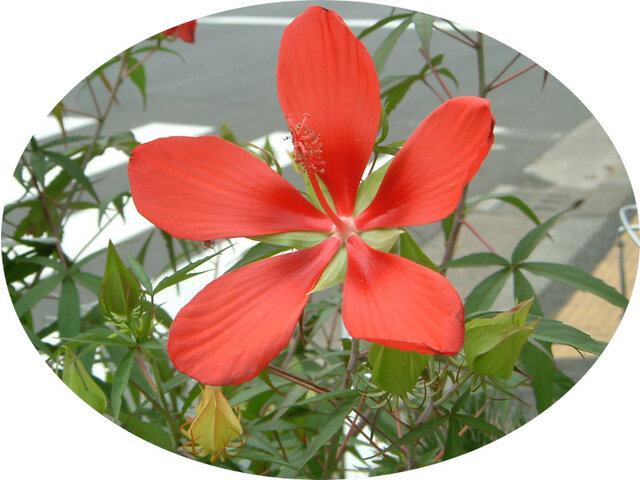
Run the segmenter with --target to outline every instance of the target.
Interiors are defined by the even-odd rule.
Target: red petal
[[[357,187],[372,151],[379,125],[380,111],[379,86],[374,64],[364,45],[357,39],[339,16],[335,12],[319,7],[311,6],[285,29],[281,42],[277,75],[279,100],[283,111],[292,123],[302,122],[307,114],[306,125],[320,136],[324,173],[319,173],[332,195],[339,215],[348,216],[352,214]]]
[[[139,146],[134,149],[128,169],[133,199],[139,212],[158,227],[177,237],[201,241],[242,236],[252,236],[298,230],[329,231],[332,225],[326,217],[302,197],[297,190],[260,160],[245,150],[217,137],[208,136],[195,138],[183,137],[162,138]]]
[[[320,244],[311,248],[262,260],[237,269],[213,281],[194,297],[177,315],[171,326],[167,348],[170,358],[177,369],[205,384],[216,385],[240,384],[254,377],[287,345],[308,298],[307,294],[312,288],[341,243],[335,238],[331,238]]]
[[[393,160],[373,202],[355,221],[357,227],[362,230],[378,228],[427,224],[445,218],[454,210],[461,197],[463,189],[475,174],[488,153],[493,141],[494,118],[491,113],[488,100],[476,97],[457,97],[445,103],[428,116],[406,142]]]
[[[346,329],[353,337],[406,351],[415,351],[422,353],[451,355],[457,353],[462,347],[464,339],[464,313],[461,300],[457,292],[445,277],[405,258],[372,249],[357,236],[353,234],[347,242],[348,260],[347,274],[344,286],[343,316]]]

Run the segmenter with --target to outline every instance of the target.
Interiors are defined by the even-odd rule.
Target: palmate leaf
[[[474,253],[452,260],[443,266],[446,268],[469,267],[498,266],[510,267],[510,262],[506,259],[496,254],[489,252],[481,252],[477,253]]]

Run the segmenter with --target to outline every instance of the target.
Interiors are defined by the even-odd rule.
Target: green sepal
[[[250,239],[257,241],[270,244],[291,247],[297,249],[302,249],[312,247],[322,242],[330,237],[329,233],[309,231],[293,231],[276,234],[264,235],[253,237]]]
[[[399,236],[404,233],[405,230],[388,228],[384,228],[380,229],[374,229],[365,231],[360,233],[360,236],[364,242],[374,249],[385,252],[389,252],[396,242]]]
[[[373,172],[361,183],[357,191],[353,216],[356,217],[368,207],[375,197],[379,189],[383,179],[392,161],[390,161]]]
[[[75,393],[84,401],[100,413],[105,413],[107,406],[107,399],[105,394],[97,383],[93,380],[92,376],[88,373],[81,361],[77,357],[70,348],[64,347],[65,351],[64,366],[62,376],[62,381]]]
[[[404,351],[393,348],[371,343],[368,354],[369,362],[372,369],[372,379],[373,383],[386,392],[399,395],[403,395],[412,390],[429,360],[430,355],[424,355],[411,351]]]
[[[319,278],[315,286],[309,293],[309,294],[330,288],[343,282],[346,276],[348,258],[346,249],[343,245],[333,257]]]
[[[526,342],[533,331],[537,322],[526,325],[527,316],[532,303],[532,298],[519,304],[511,310],[501,313],[492,318],[479,318],[467,322],[464,347],[465,357],[471,371],[478,375],[487,375],[509,380],[512,374],[514,366]]]

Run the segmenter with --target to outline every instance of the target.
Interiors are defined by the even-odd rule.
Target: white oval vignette
[[[96,11],[80,0],[32,1],[2,4],[5,74],[0,77],[3,111],[1,117],[2,188],[8,184],[14,167],[36,125],[58,101],[89,72],[115,54],[146,37],[192,18],[262,2],[220,0],[216,2],[197,0],[185,2],[113,0]],[[459,22],[495,38],[541,64],[586,105],[611,138],[638,193],[640,147],[636,139],[637,119],[630,113],[640,109],[637,93],[638,68],[633,61],[635,23],[630,2],[616,1],[594,6],[572,1],[509,2],[505,0],[415,1],[397,0],[395,6],[423,11]],[[242,479],[246,477],[223,469],[215,469],[167,452],[140,439],[95,413],[54,376],[30,343],[18,321],[5,287],[0,292],[4,329],[0,341],[0,362],[5,368],[0,406],[6,420],[0,447],[5,454],[0,473],[40,474],[52,479],[73,478],[86,475],[98,480],[118,477],[184,478],[211,475]],[[459,478],[468,473],[480,478],[510,479],[569,474],[589,479],[634,471],[636,448],[628,439],[640,425],[635,409],[640,388],[626,373],[635,360],[636,340],[640,338],[638,294],[635,290],[627,312],[606,352],[566,396],[541,415],[509,435],[478,450],[446,462],[402,474],[404,478],[421,478],[425,475]],[[606,61],[606,67],[597,68],[598,60]]]

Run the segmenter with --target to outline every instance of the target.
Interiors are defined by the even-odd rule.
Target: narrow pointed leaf
[[[85,368],[83,364],[77,357],[70,348],[65,348],[65,354],[64,367],[62,377],[63,382],[75,393],[93,408],[100,413],[104,413],[107,406],[107,400],[106,396],[102,390]]]
[[[386,37],[375,52],[373,56],[373,60],[378,74],[383,70],[389,57],[399,38],[411,23],[411,18],[406,18],[394,29]]]
[[[325,446],[334,435],[341,430],[347,416],[354,408],[359,397],[355,397],[347,400],[343,403],[335,408],[333,412],[326,419],[322,427],[315,436],[311,444],[300,461],[295,465],[298,473],[309,460],[313,458],[322,447]]]
[[[25,293],[14,303],[14,307],[19,318],[39,302],[57,286],[65,276],[62,274],[57,274],[39,282]]]
[[[528,299],[534,299],[530,309],[530,314],[538,316],[544,316],[543,311],[535,291],[530,282],[520,270],[516,268],[513,272],[514,299],[519,302]]]
[[[512,254],[512,259],[510,263],[517,264],[527,259],[539,243],[547,236],[549,232],[555,225],[560,217],[566,213],[578,207],[581,202],[578,202],[571,207],[560,212],[534,228],[527,233],[519,242],[516,246]]]
[[[112,415],[115,421],[118,421],[122,403],[122,396],[128,384],[135,356],[136,348],[131,348],[125,355],[118,366],[115,374],[111,393]]]
[[[580,350],[598,355],[601,355],[608,343],[593,339],[592,337],[576,328],[556,320],[541,317],[532,335],[532,338],[551,343],[569,345]]]
[[[161,291],[186,279],[204,272],[190,273],[191,271],[223,252],[227,248],[207,256],[201,259],[189,264],[178,270],[173,274],[164,277],[153,290],[153,294],[155,295]]]
[[[592,293],[604,299],[614,305],[623,308],[627,308],[628,300],[614,288],[604,282],[600,279],[594,277],[588,273],[569,265],[541,262],[527,262],[520,264],[520,268],[528,271],[536,275],[543,276],[551,279],[574,287],[578,289]]]
[[[288,247],[266,243],[258,243],[245,252],[239,260],[226,271],[229,272],[240,267],[271,256],[290,250],[290,247]]]
[[[479,283],[466,298],[465,303],[465,310],[468,312],[482,311],[489,310],[502,290],[511,272],[507,267],[492,274]]]
[[[496,265],[507,267],[510,267],[510,262],[506,259],[496,254],[488,252],[481,252],[467,255],[450,261],[444,267],[448,268],[467,267],[476,267]]]
[[[499,200],[512,205],[519,209],[521,211],[537,225],[541,225],[541,222],[533,210],[524,202],[516,196],[504,193],[480,195],[468,199],[465,206],[468,208],[473,206],[483,201],[492,199]]]
[[[75,283],[72,278],[65,278],[62,282],[61,294],[58,304],[58,325],[60,336],[68,338],[77,335],[80,330],[80,303],[78,291]]]

